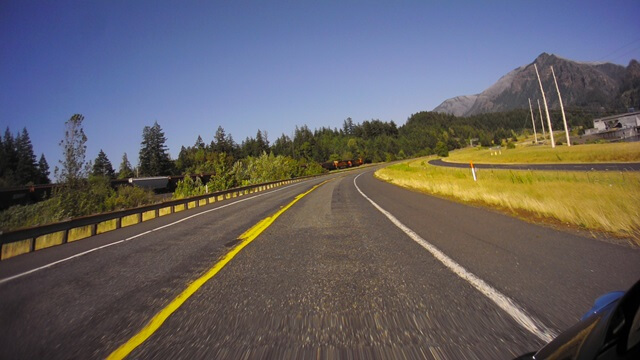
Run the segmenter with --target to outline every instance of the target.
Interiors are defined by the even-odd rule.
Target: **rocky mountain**
[[[551,54],[543,53],[531,63],[520,67],[506,74],[493,85],[479,94],[456,97],[445,101],[432,111],[462,116],[468,116],[483,113],[498,112],[521,108],[528,108],[528,97],[535,104],[535,99],[542,99],[533,64],[537,64],[549,108],[559,108],[559,102],[550,68],[553,66],[565,107],[575,107],[599,109],[604,108],[615,108],[624,111],[630,107],[640,108],[640,64],[633,59],[627,67],[610,63],[590,63],[573,61]]]

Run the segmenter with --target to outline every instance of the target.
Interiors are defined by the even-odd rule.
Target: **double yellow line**
[[[141,330],[108,356],[107,359],[123,359],[127,356],[137,347],[149,338],[154,332],[158,330],[169,316],[173,313],[189,298],[201,287],[212,278],[244,248],[255,239],[274,222],[277,218],[291,207],[302,198],[320,186],[331,180],[327,180],[313,187],[309,190],[299,195],[292,201],[273,215],[262,220],[242,234],[237,240],[241,240],[239,244],[227,254],[202,276],[194,281],[164,308],[153,317]]]

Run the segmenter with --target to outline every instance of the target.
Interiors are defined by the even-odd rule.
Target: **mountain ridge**
[[[506,111],[521,108],[528,108],[528,99],[534,100],[542,98],[534,68],[534,63],[538,68],[549,108],[559,108],[559,102],[550,67],[554,68],[564,105],[572,107],[589,108],[600,110],[604,108],[618,108],[623,111],[631,107],[640,107],[640,63],[632,59],[627,67],[606,62],[582,62],[571,60],[552,54],[542,53],[531,63],[519,67],[502,76],[497,82],[478,94],[458,96],[445,100],[432,111],[460,116],[468,116],[486,113]]]

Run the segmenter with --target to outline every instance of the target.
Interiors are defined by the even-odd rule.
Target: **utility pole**
[[[551,144],[552,148],[555,148],[555,142],[549,114],[546,98],[542,85],[541,81],[537,67],[537,66],[534,62],[534,66],[538,80],[540,88],[542,94],[543,102],[545,106],[545,110],[550,136]]]
[[[569,133],[566,119],[562,100],[561,96],[554,71],[553,66],[551,66],[551,69],[557,91],[560,104],[561,111],[564,125],[567,143],[567,146],[571,146]]]
[[[536,130],[535,125],[534,117],[532,109],[532,107],[531,103],[530,98],[528,99],[529,103],[530,110],[532,122],[534,134],[535,143],[537,144],[538,143]]]
[[[543,117],[541,110],[541,106],[538,98],[537,101],[537,102],[539,110],[539,114],[542,128],[543,132],[543,143],[546,136],[544,124]]]

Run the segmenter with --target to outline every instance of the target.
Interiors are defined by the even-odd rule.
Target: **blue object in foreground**
[[[614,291],[605,294],[596,299],[592,308],[586,313],[582,316],[581,320],[585,320],[589,317],[598,313],[604,308],[608,305],[618,300],[625,295],[625,291]]]

